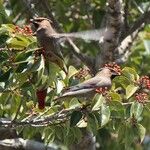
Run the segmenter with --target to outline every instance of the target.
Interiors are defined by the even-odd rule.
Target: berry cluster
[[[20,26],[15,26],[14,32],[12,33],[17,33],[25,35],[32,35],[32,31],[30,27],[30,26],[25,25],[23,28],[19,27]]]
[[[143,87],[141,88],[146,88],[146,89],[150,90],[150,78],[147,76],[142,76],[138,81],[139,86]]]
[[[145,104],[146,100],[148,100],[148,94],[143,92],[141,93],[136,93],[135,96],[136,101],[140,103]]]
[[[107,93],[108,89],[108,87],[99,87],[101,88],[97,88],[96,87],[95,92],[103,95],[104,97]]]
[[[91,70],[82,68],[75,74],[75,78],[80,79],[81,79],[87,76],[90,72],[90,71]]]
[[[112,69],[118,74],[120,75],[121,73],[121,67],[114,62],[113,63],[109,63],[104,65],[104,67],[106,67]]]

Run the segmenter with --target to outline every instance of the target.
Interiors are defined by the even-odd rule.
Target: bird
[[[100,70],[94,77],[84,81],[84,82],[78,84],[74,86],[69,87],[61,96],[55,99],[57,102],[60,99],[67,97],[89,97],[89,96],[94,94],[96,93],[96,89],[99,88],[105,88],[105,87],[109,89],[111,88],[112,83],[111,78],[112,76],[116,76],[119,75],[116,71],[110,68],[104,67],[105,68],[101,68]]]
[[[30,19],[30,21],[33,25],[34,34],[37,38],[37,40],[39,44],[44,50],[44,56],[48,62],[49,61],[52,62],[56,64],[67,73],[67,67],[66,67],[62,53],[60,49],[60,45],[59,44],[58,39],[50,35],[56,34],[57,33],[53,27],[52,26],[52,21],[46,18],[42,17],[36,17],[38,18]]]

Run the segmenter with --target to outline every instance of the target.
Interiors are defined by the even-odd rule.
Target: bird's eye
[[[39,19],[41,20],[35,20],[38,22],[42,22],[44,20]]]
[[[33,23],[36,29],[37,28],[39,27],[39,24],[35,22]]]

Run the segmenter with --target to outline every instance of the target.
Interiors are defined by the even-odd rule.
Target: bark
[[[119,41],[120,34],[121,28],[123,24],[123,14],[122,10],[123,8],[123,4],[122,0],[108,0],[107,2],[107,6],[106,25],[106,29],[110,30],[112,36],[111,39],[104,39],[104,41],[100,42],[100,46],[101,50],[96,58],[95,67],[96,65],[96,70],[97,70],[104,64],[109,62],[113,62],[115,60],[114,57],[114,51],[118,45]]]

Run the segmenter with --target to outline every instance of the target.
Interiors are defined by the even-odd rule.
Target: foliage
[[[144,39],[148,39],[149,37],[145,35],[150,31],[149,26],[146,27],[144,32],[141,33],[142,38],[137,40],[135,45],[133,48],[133,52],[126,64],[122,65],[122,75],[114,78],[111,90],[105,95],[97,93],[94,98],[87,101],[83,100],[83,98],[68,98],[56,104],[54,99],[60,96],[65,88],[79,83],[93,75],[88,74],[79,77],[78,74],[82,74],[78,69],[70,63],[68,63],[68,75],[55,64],[51,63],[45,63],[45,57],[41,54],[41,50],[38,46],[36,38],[31,33],[28,26],[20,27],[8,23],[6,24],[1,24],[0,31],[0,47],[5,47],[0,49],[0,118],[6,118],[20,122],[29,122],[25,127],[23,127],[16,124],[16,130],[25,138],[34,138],[38,133],[45,143],[49,143],[54,141],[60,144],[61,143],[68,145],[79,142],[82,136],[82,129],[85,128],[93,133],[97,138],[97,142],[101,145],[103,149],[130,149],[135,147],[144,140],[145,135],[149,135],[149,121],[150,105],[149,101],[150,95],[150,90],[147,86],[149,78],[144,76],[147,80],[146,84],[142,79],[143,79],[142,75],[150,75],[150,70],[149,55],[145,54],[145,48],[142,41],[144,34]],[[83,18],[87,12],[84,9],[87,5],[75,4],[68,0],[66,1],[55,1],[50,3],[55,3],[56,17],[60,16],[59,20],[63,23],[63,27],[67,32],[85,29],[90,24],[86,22],[89,16],[87,15],[85,21]],[[98,5],[104,8],[105,2],[103,1],[96,0],[92,2],[90,8],[92,11],[94,19],[94,24],[99,27],[99,22],[101,22],[99,16],[103,14],[103,9],[99,9]],[[46,108],[42,111],[38,109],[36,91],[47,87]],[[82,52],[95,56],[97,51],[97,47],[94,44],[90,47],[83,43],[84,46],[81,45]],[[65,19],[64,13],[68,7],[71,9],[78,7],[75,5],[80,5],[83,10],[79,13],[69,9],[67,13],[69,18]],[[34,124],[33,120],[36,121],[40,119],[44,119],[49,117],[54,116],[48,126],[47,126],[47,122],[41,122],[37,124]],[[65,118],[57,118],[57,113],[65,110]],[[19,10],[17,5],[11,0],[12,5],[17,6],[15,14]],[[5,20],[8,20],[5,11],[3,13]],[[113,139],[109,138],[111,133],[113,135]],[[135,11],[134,17],[138,14]],[[131,8],[132,12],[136,8]],[[78,41],[79,45],[83,41]],[[44,124],[46,127],[40,127]],[[70,21],[74,18],[74,22]],[[70,11],[72,14],[68,15]],[[137,1],[139,4],[141,1]],[[66,53],[66,59],[68,57]],[[6,22],[2,19],[3,22]]]

